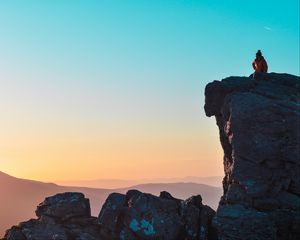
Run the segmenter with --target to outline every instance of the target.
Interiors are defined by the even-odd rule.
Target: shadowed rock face
[[[138,190],[129,190],[126,195],[116,193],[112,193],[107,199],[100,213],[98,218],[91,217],[89,201],[80,193],[65,193],[46,198],[37,208],[36,212],[37,218],[21,223],[7,231],[4,240],[11,240],[103,240],[113,240],[117,239],[132,240],[156,239],[171,240],[180,240],[184,239],[195,240],[201,240],[214,239],[214,232],[211,227],[213,217],[215,213],[210,207],[202,205],[202,199],[200,195],[192,197],[184,201],[173,198],[168,192],[162,192],[159,197],[137,191]]]
[[[223,182],[224,193],[221,199],[220,204],[213,222],[220,239],[300,239],[300,78],[292,75],[271,73],[259,75],[257,80],[245,77],[232,77],[219,81],[215,81],[207,85],[205,91],[205,111],[207,116],[215,116],[220,134],[220,139],[224,152],[224,168],[225,176]]]
[[[91,212],[89,200],[85,198],[83,194],[79,193],[65,193],[63,194],[58,194],[52,197],[46,198],[37,208],[36,213],[37,217],[50,217],[55,219],[59,219],[63,221],[74,218],[79,217],[91,217]]]
[[[210,207],[202,205],[202,199],[200,195],[192,197],[184,201],[173,198],[168,192],[162,192],[159,197],[148,194],[142,193],[136,190],[131,190],[125,195],[115,193],[110,195],[106,201],[99,215],[99,222],[105,234],[104,239],[162,239],[166,240],[197,239],[213,239],[213,233],[211,227],[211,222],[215,212]]]

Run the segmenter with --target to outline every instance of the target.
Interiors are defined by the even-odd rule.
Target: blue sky
[[[110,134],[117,135],[122,132],[146,139],[156,131],[165,137],[171,133],[187,139],[187,144],[200,145],[207,141],[213,146],[219,146],[216,127],[213,119],[205,118],[203,109],[204,99],[203,93],[205,85],[212,80],[234,75],[248,76],[252,73],[251,64],[257,50],[261,49],[267,61],[271,72],[284,72],[299,75],[299,0],[281,1],[225,1],[207,0],[203,1],[129,0],[94,0],[13,1],[0,1],[0,67],[0,106],[2,110],[0,116],[4,122],[3,139],[12,135],[16,140],[22,136],[32,137],[30,132],[43,133],[54,141],[65,136],[88,139],[91,135],[111,129]],[[2,148],[2,166],[9,171],[14,172],[15,167],[7,165],[7,159],[14,159],[6,150]],[[200,134],[199,139],[192,138],[191,133]],[[220,158],[220,150],[216,156],[212,152],[211,158]],[[26,175],[20,169],[16,174]],[[19,151],[17,147],[10,146],[15,151]],[[158,137],[157,142],[165,143]],[[216,174],[220,172],[221,167],[216,170]],[[187,161],[183,158],[175,161]]]

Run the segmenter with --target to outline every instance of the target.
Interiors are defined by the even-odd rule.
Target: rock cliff
[[[215,116],[220,135],[220,139],[224,152],[224,165],[223,194],[216,214],[210,207],[203,205],[201,195],[194,196],[184,201],[173,198],[168,192],[162,192],[159,197],[133,190],[128,191],[126,195],[115,193],[110,195],[103,206],[98,218],[91,216],[89,201],[80,193],[68,193],[60,194],[47,198],[38,206],[36,211],[37,219],[32,219],[13,227],[6,232],[4,240],[113,240],[117,239],[132,240],[144,240],[148,239],[167,240],[291,240],[300,239],[300,78],[292,75],[271,73],[256,76],[256,80],[246,77],[232,77],[210,83],[205,88],[205,111],[207,116]]]
[[[225,176],[223,182],[224,193],[222,197],[213,223],[218,233],[218,238],[223,240],[248,239],[300,239],[300,78],[292,75],[271,73],[258,75],[256,80],[245,77],[232,77],[219,81],[215,81],[207,85],[205,91],[205,111],[207,116],[215,116],[220,135],[220,139],[224,152],[224,159],[223,159]]]

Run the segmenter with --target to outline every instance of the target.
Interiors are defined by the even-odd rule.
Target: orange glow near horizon
[[[210,82],[232,76],[248,76],[254,72],[251,65],[257,50],[261,49],[268,62],[270,72],[283,72],[299,76],[299,1],[294,0],[284,4],[280,1],[250,1],[180,1],[71,1],[18,1],[18,8],[15,1],[0,1],[0,49],[1,54],[0,63],[0,171],[16,177],[44,181],[103,179],[179,178],[189,176],[223,176],[223,152],[215,119],[204,116],[205,88]],[[216,100],[220,93],[216,91]]]
[[[11,132],[5,138],[1,138],[0,161],[1,171],[22,178],[46,181],[65,180],[108,179],[132,179],[155,178],[164,178],[194,176],[214,176],[223,174],[222,157],[222,151],[218,139],[217,127],[213,123],[209,129],[196,129],[192,127],[187,127],[182,130],[176,126],[148,128],[141,126],[127,126],[126,128],[114,129],[105,128],[105,130],[92,126],[81,128],[70,125],[64,128],[57,126],[56,132],[50,127],[46,132],[37,127],[31,129],[32,131],[17,129],[15,133]],[[208,120],[213,122],[213,118]]]

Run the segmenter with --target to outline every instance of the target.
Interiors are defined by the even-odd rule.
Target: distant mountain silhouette
[[[201,194],[203,198],[203,202],[215,208],[222,194],[221,188],[213,187],[207,185],[192,183],[165,183],[161,184],[157,183],[153,184],[145,184],[132,186],[132,187],[116,189],[101,189],[82,187],[68,187],[55,184],[16,178],[6,174],[0,171],[0,237],[5,233],[3,232],[12,225],[30,218],[34,217],[34,212],[38,204],[43,201],[45,197],[64,192],[80,192],[84,193],[86,197],[90,199],[93,216],[99,213],[103,203],[110,193],[115,192],[125,193],[130,189],[137,189],[141,191],[151,193],[157,195],[161,191],[169,191],[174,197],[184,199],[196,194]]]
[[[189,176],[181,178],[150,178],[134,180],[114,179],[104,179],[84,180],[62,181],[55,181],[58,185],[71,186],[81,186],[95,188],[106,188],[111,189],[122,188],[126,188],[135,185],[139,185],[149,183],[176,183],[180,182],[187,183],[191,183],[189,182],[204,184],[217,187],[222,187],[222,181],[223,177],[221,176],[200,177],[194,176]]]
[[[216,209],[218,205],[220,197],[222,194],[222,189],[217,187],[213,187],[208,185],[196,183],[150,183],[138,185],[123,189],[119,189],[118,192],[123,193],[127,192],[130,189],[136,189],[142,192],[150,193],[158,196],[161,191],[167,191],[173,196],[180,199],[185,199],[193,195],[201,194],[203,200],[203,204],[208,205],[213,208]]]
[[[2,236],[5,230],[14,224],[32,217],[34,217],[34,212],[38,204],[43,201],[45,197],[58,193],[70,191],[75,191],[84,193],[90,200],[93,213],[98,213],[100,210],[103,203],[111,190],[101,189],[95,189],[80,187],[67,187],[61,186],[51,183],[45,183],[37,181],[28,180],[16,178],[1,172],[0,173],[0,236]]]

